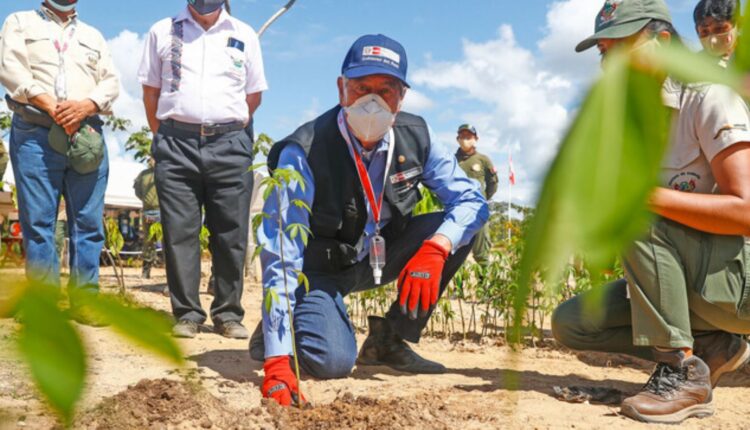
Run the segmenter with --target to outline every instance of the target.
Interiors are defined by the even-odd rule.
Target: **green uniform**
[[[144,274],[148,274],[156,259],[156,243],[150,236],[150,229],[153,224],[160,221],[158,197],[155,184],[154,169],[149,167],[139,174],[134,183],[134,188],[136,195],[143,203],[143,215],[142,222],[144,238],[143,243],[142,254]]]
[[[3,179],[3,177],[7,167],[9,161],[9,157],[3,142],[4,141],[0,140],[0,183]]]
[[[488,157],[475,151],[470,156],[459,149],[456,154],[459,165],[466,173],[468,177],[478,181],[486,199],[489,200],[493,197],[497,190],[499,179],[498,181],[497,171]],[[476,236],[472,251],[474,258],[478,263],[483,264],[488,261],[491,244],[489,234],[489,225],[485,224]]]
[[[743,237],[708,234],[667,219],[658,219],[642,239],[636,241],[623,260],[626,279],[574,298],[560,305],[553,316],[553,333],[559,342],[574,349],[629,353],[649,359],[653,347],[672,348],[693,348],[694,333],[704,331],[722,331],[739,334],[750,334],[750,247]],[[679,112],[672,126],[672,139],[662,167],[661,186],[685,192],[710,194],[717,187],[710,161],[720,152],[738,143],[750,141],[750,112],[742,99],[726,87],[713,85],[685,88],[668,80],[662,93],[667,105]]]

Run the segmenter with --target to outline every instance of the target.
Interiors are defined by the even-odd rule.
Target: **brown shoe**
[[[695,339],[694,346],[694,354],[701,358],[708,366],[711,371],[711,379],[712,387],[716,387],[717,383],[724,374],[734,372],[748,362],[750,358],[750,346],[741,336],[725,332],[718,331],[716,332],[705,332],[693,335]]]
[[[360,365],[384,365],[403,372],[418,374],[444,374],[446,370],[442,364],[432,361],[423,358],[413,351],[401,337],[393,331],[386,319],[380,317],[368,316],[369,333],[359,353],[356,363]]]
[[[654,352],[658,363],[654,372],[649,380],[640,393],[624,400],[621,406],[621,414],[636,420],[649,423],[677,424],[691,417],[701,418],[713,415],[711,378],[709,368],[703,360],[696,356],[685,358],[685,353],[680,350],[670,352]]]
[[[215,322],[214,327],[214,331],[219,334],[225,337],[233,339],[249,339],[249,334],[247,330],[240,322],[234,321],[228,321],[223,323],[221,322]]]

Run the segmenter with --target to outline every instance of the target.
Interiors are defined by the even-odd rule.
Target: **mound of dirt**
[[[119,394],[105,399],[95,408],[85,413],[76,424],[76,428],[119,430],[141,428],[181,428],[262,429],[271,426],[265,421],[269,417],[253,416],[228,408],[224,403],[198,386],[184,382],[164,379],[143,380]],[[258,416],[263,412],[257,407]]]
[[[311,430],[338,428],[357,429],[405,429],[418,428],[449,429],[449,414],[445,403],[432,397],[421,395],[411,399],[398,399],[378,400],[366,397],[355,397],[347,392],[331,403],[303,409],[281,407],[274,402],[264,400],[264,406],[241,411],[230,408],[223,402],[198,386],[187,382],[164,379],[143,380],[117,395],[105,399],[96,407],[84,413],[76,423],[75,428],[121,430],[139,428],[202,428],[263,430],[277,428]]]
[[[347,392],[332,403],[306,409],[283,408],[272,402],[267,402],[267,409],[273,418],[275,428],[288,428],[304,430],[319,430],[336,428],[357,429],[408,429],[417,428],[446,429],[452,428],[445,420],[447,413],[445,404],[434,398],[422,395],[414,399],[398,399],[378,400],[366,397],[355,397]]]

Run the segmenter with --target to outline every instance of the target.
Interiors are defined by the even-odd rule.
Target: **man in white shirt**
[[[252,136],[246,131],[267,87],[258,36],[250,26],[230,16],[223,0],[188,0],[188,6],[174,17],[161,20],[152,27],[147,38],[139,75],[144,91],[144,103],[149,124],[154,134],[153,156],[156,162],[155,176],[163,227],[168,283],[176,325],[172,334],[178,337],[194,337],[207,316],[199,301],[200,263],[199,234],[204,210],[210,236],[213,265],[216,277],[215,297],[210,309],[215,332],[231,338],[245,338],[249,335],[241,323],[245,313],[240,302],[243,286],[244,262],[253,176],[248,169],[252,164]]]

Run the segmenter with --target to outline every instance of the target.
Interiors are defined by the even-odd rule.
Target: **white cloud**
[[[563,135],[574,113],[572,105],[598,71],[596,52],[577,54],[573,50],[577,43],[591,34],[595,15],[601,6],[601,0],[561,0],[553,3],[547,15],[545,34],[534,50],[518,45],[511,25],[501,25],[495,39],[480,42],[464,40],[462,58],[450,61],[438,61],[428,58],[426,66],[414,72],[412,82],[433,91],[449,92],[456,101],[472,106],[472,110],[453,116],[476,125],[480,135],[479,149],[491,157],[501,175],[501,190],[507,188],[508,150],[513,152],[517,183],[513,190],[514,199],[526,204],[533,204],[546,169],[556,153]],[[455,131],[437,133],[440,144],[455,147]],[[496,199],[505,200],[507,192],[501,191]]]
[[[406,94],[403,104],[402,109],[408,112],[419,113],[430,109],[434,107],[434,103],[429,97],[422,93],[418,91],[413,89],[409,89]]]
[[[125,30],[112,39],[108,40],[108,44],[113,57],[113,61],[119,75],[121,83],[120,95],[114,105],[113,109],[115,116],[132,120],[134,131],[147,124],[143,105],[141,99],[142,90],[137,78],[137,72],[143,51],[144,37],[130,31]],[[128,133],[118,132],[119,133],[105,132],[110,160],[110,172],[107,193],[108,199],[127,200],[132,200],[136,199],[132,186],[137,174],[146,167],[134,161],[132,157],[125,152],[124,146],[128,137]]]

